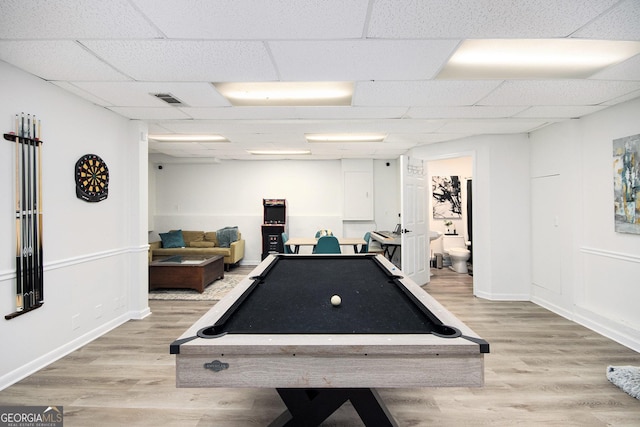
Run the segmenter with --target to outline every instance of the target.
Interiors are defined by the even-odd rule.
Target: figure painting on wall
[[[615,232],[627,233],[640,234],[640,134],[613,140],[613,157],[614,193]]]
[[[461,188],[460,180],[458,176],[432,176],[433,219],[455,218],[462,218]]]

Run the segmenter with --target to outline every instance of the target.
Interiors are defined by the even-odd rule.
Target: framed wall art
[[[458,219],[462,217],[461,183],[458,176],[432,176],[433,219]]]
[[[613,167],[614,189],[614,206],[615,232],[626,233],[640,234],[640,134],[613,140]]]

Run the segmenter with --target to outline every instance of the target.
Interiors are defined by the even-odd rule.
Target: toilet
[[[467,261],[470,257],[470,251],[465,247],[467,246],[464,237],[458,235],[454,236],[450,235],[443,235],[443,250],[445,254],[448,254],[451,260],[451,269],[458,273],[462,273],[463,274],[468,273]]]

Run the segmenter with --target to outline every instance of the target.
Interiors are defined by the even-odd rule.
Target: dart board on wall
[[[108,195],[109,172],[106,163],[98,156],[94,154],[85,154],[76,162],[75,169],[75,173],[76,193],[77,197],[88,202],[99,202],[106,199]]]

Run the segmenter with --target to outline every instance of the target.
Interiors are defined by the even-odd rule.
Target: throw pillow
[[[178,230],[165,233],[159,233],[162,243],[163,248],[181,248],[185,247],[185,244],[182,232],[182,230]]]
[[[225,248],[229,248],[231,243],[238,240],[238,226],[231,227],[225,227],[217,231],[217,239],[220,247]]]
[[[191,241],[189,245],[190,247],[201,248],[211,248],[215,247],[215,243],[214,242],[206,241]]]

